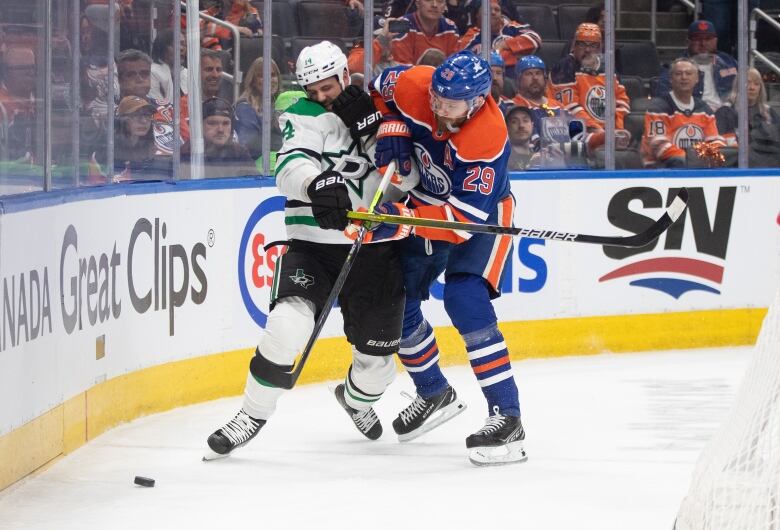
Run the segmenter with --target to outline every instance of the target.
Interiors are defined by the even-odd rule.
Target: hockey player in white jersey
[[[278,120],[285,141],[277,156],[276,173],[277,188],[287,197],[285,212],[288,250],[277,260],[271,308],[266,327],[249,367],[242,408],[235,417],[208,437],[209,459],[227,455],[253,438],[272,415],[283,389],[263,380],[261,367],[263,359],[289,370],[311,334],[318,316],[351,247],[351,240],[342,232],[347,226],[347,210],[368,206],[382,179],[373,164],[379,116],[369,95],[349,83],[347,59],[337,46],[327,41],[302,49],[296,64],[296,77],[309,96],[290,107]],[[353,359],[343,383],[335,388],[336,397],[360,432],[371,440],[382,435],[382,427],[372,407],[392,381],[395,374],[394,354],[400,341],[404,306],[404,292],[397,246],[392,240],[400,235],[402,226],[372,231],[368,234],[338,298],[344,321],[344,332],[352,347]]]

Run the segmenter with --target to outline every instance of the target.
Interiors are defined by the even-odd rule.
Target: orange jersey
[[[409,20],[411,25],[409,31],[391,41],[392,59],[401,64],[415,64],[421,55],[430,48],[440,49],[447,57],[459,50],[458,45],[459,34],[457,28],[453,22],[443,17],[439,19],[438,25],[435,34],[431,35],[424,33],[416,11],[403,17]],[[374,57],[381,57],[381,49],[377,40],[374,39]]]
[[[671,158],[686,158],[685,150],[703,141],[710,142],[725,146],[724,138],[719,135],[715,118],[711,110],[701,99],[694,98],[693,110],[682,110],[670,93],[662,97],[653,99],[645,115],[644,132],[641,145],[641,152],[644,165],[650,166],[660,161],[665,161]]]
[[[575,117],[583,120],[587,128],[603,129],[606,103],[605,76],[603,72],[596,75],[579,71],[579,64],[571,54],[553,67],[550,76],[549,95],[557,100],[565,110]],[[624,116],[630,112],[630,102],[624,86],[615,79],[616,121],[615,126],[619,129],[623,129]]]
[[[539,108],[544,109],[548,108],[551,109],[555,109],[562,108],[561,104],[557,100],[546,97],[543,97],[544,102],[542,104],[538,104],[524,97],[518,93],[514,97],[511,101],[514,105],[526,107],[530,109],[535,109]]]

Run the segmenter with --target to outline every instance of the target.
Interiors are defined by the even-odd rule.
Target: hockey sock
[[[364,354],[353,347],[353,362],[345,379],[345,391],[344,395],[346,403],[351,407],[357,410],[365,410],[369,408],[380,398],[395,376],[395,363],[392,355],[386,356],[380,356]]]
[[[511,416],[520,416],[518,392],[514,379],[507,348],[503,336],[496,325],[463,336],[470,364],[480,386],[487,401],[489,414],[493,411],[496,405],[501,414]]]
[[[444,295],[445,309],[464,340],[472,369],[481,387],[487,401],[489,414],[497,405],[501,414],[513,416],[520,416],[518,392],[514,379],[507,348],[503,336],[497,326],[497,321],[486,282],[481,276],[467,274],[459,274],[447,279]]]
[[[398,354],[401,361],[415,384],[418,395],[423,398],[428,399],[443,392],[450,385],[441,371],[438,363],[439,357],[439,351],[434,334],[433,329],[427,321],[423,320],[418,327],[410,336],[402,338]]]

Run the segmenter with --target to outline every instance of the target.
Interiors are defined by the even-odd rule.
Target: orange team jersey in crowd
[[[443,16],[439,19],[435,35],[427,35],[422,31],[417,11],[402,17],[410,21],[410,30],[399,37],[392,39],[391,44],[392,59],[401,64],[414,64],[425,51],[431,48],[439,49],[447,56],[459,51],[458,44],[459,35],[457,28],[453,22]],[[373,45],[374,57],[381,57],[381,47],[375,38]]]
[[[475,223],[504,221],[495,217],[503,209],[504,199],[511,198],[506,168],[510,152],[504,118],[495,101],[488,96],[483,107],[456,132],[439,131],[430,104],[429,90],[434,69],[428,66],[400,67],[387,68],[372,84],[372,93],[378,109],[384,114],[399,114],[410,130],[420,179],[419,184],[410,191],[410,200],[424,215]],[[418,227],[416,233],[421,237],[458,243],[470,238],[470,234],[460,231],[445,231]]]
[[[675,100],[670,92],[662,97],[653,99],[645,115],[644,132],[641,144],[641,154],[644,165],[649,166],[658,161],[663,161],[673,158],[686,158],[685,150],[703,141],[712,142],[718,145],[725,146],[725,141],[718,131],[715,117],[708,105],[698,98],[694,99],[693,109],[683,110]],[[650,143],[660,137],[666,140],[658,147],[657,158],[653,156]]]
[[[576,72],[574,80],[569,82],[565,81],[557,84],[548,84],[549,96],[555,98],[563,108],[576,118],[583,120],[587,128],[604,129],[606,92],[605,85],[605,74],[594,75],[582,72]],[[615,79],[616,119],[615,128],[624,129],[624,117],[630,110],[630,102],[624,86]]]
[[[500,38],[508,49],[502,48],[501,55],[507,68],[514,66],[517,62],[518,57],[535,53],[541,45],[542,41],[540,36],[527,24],[522,24],[503,16],[504,24],[499,33],[491,35],[491,41],[495,43]],[[472,25],[458,41],[458,49],[468,49],[477,54],[481,53],[481,29]]]
[[[546,96],[544,96],[544,103],[540,105],[527,99],[518,93],[517,93],[512,100],[512,104],[519,106],[524,106],[530,109],[543,108],[556,109],[563,108],[556,100]]]

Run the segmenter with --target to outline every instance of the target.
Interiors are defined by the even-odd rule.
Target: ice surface
[[[234,415],[240,406],[240,398],[229,398],[142,418],[108,432],[44,470],[0,492],[0,529],[283,529],[430,529],[503,528],[541,530],[646,530],[670,529],[699,453],[727,411],[750,354],[749,347],[667,352],[608,355],[514,362],[520,393],[529,459],[527,463],[491,468],[475,468],[467,460],[464,438],[482,426],[488,408],[468,367],[445,368],[446,375],[470,408],[450,422],[415,441],[399,445],[390,425],[397,412],[408,403],[399,391],[413,392],[410,378],[401,373],[376,408],[386,430],[376,443],[363,439],[324,384],[298,387],[282,397],[276,413],[254,441],[225,460],[202,463],[207,435]],[[157,479],[154,489],[132,485],[135,474]]]

